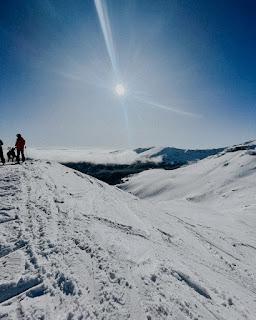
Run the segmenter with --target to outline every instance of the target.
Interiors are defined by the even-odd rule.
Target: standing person
[[[0,142],[0,159],[3,165],[4,163],[5,165],[5,160],[2,147],[3,143],[1,139]]]
[[[17,150],[17,163],[20,163],[20,154],[22,158],[23,163],[25,160],[24,150],[25,146],[25,141],[23,137],[22,138],[21,134],[16,134],[17,138],[15,146]]]

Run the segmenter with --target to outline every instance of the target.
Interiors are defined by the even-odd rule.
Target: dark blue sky
[[[13,142],[16,132],[22,132],[32,146],[90,146],[119,147],[153,145],[173,145],[183,147],[197,147],[220,146],[239,142],[256,137],[256,1],[207,1],[138,0],[102,1],[107,10],[113,41],[113,49],[117,60],[118,80],[115,75],[105,43],[94,2],[90,0],[25,0],[0,1],[0,135],[9,145]],[[128,91],[124,98],[117,97],[114,92],[116,82],[122,82]]]

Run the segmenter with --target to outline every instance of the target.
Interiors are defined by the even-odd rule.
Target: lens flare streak
[[[117,64],[117,62],[114,45],[111,28],[108,15],[107,8],[105,4],[102,0],[94,0],[95,5],[97,12],[100,24],[104,38],[109,57],[116,77],[118,80],[119,74]]]
[[[136,100],[144,104],[146,104],[155,108],[159,108],[165,110],[178,114],[182,116],[198,118],[202,118],[202,115],[194,113],[193,113],[183,110],[178,109],[168,106],[151,101],[148,100],[144,98],[133,95],[132,97]]]

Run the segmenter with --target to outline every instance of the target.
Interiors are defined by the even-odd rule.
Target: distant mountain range
[[[150,162],[159,163],[164,162],[169,164],[182,163],[199,160],[218,153],[224,150],[224,148],[195,150],[187,149],[182,149],[171,147],[149,147],[147,148],[128,149],[120,150],[88,149],[58,148],[53,149],[31,148],[28,149],[28,154],[30,158],[35,159],[54,161],[65,163],[72,162],[72,163],[83,162],[97,164],[108,164],[129,165],[138,162]]]
[[[226,148],[204,149],[182,149],[171,147],[152,147],[132,149],[118,150],[90,149],[76,149],[66,148],[44,149],[32,148],[28,149],[28,154],[30,158],[60,162],[71,168],[90,175],[110,184],[119,184],[125,178],[131,175],[150,169],[159,169],[172,170],[187,164],[221,153],[225,150],[230,152],[234,150],[244,148],[253,149],[255,145],[255,141],[250,141],[245,143]]]

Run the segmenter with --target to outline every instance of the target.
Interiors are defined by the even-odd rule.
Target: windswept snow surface
[[[255,223],[252,210],[256,207],[252,195],[249,199],[250,206],[238,215],[237,203],[246,204],[246,198],[242,198],[233,204],[233,225],[228,225],[223,214],[204,203],[205,208],[197,206],[200,199],[169,201],[167,207],[138,198],[90,177],[52,162],[32,161],[19,166],[8,165],[0,167],[0,319],[103,319],[120,320],[124,319],[145,320],[165,319],[184,320],[209,319],[228,320],[255,319],[256,309],[255,260]],[[209,217],[209,225],[191,222],[198,213]],[[231,227],[244,229],[242,240],[239,233],[234,236],[230,234]],[[223,230],[209,226],[214,217],[219,224],[223,224]],[[233,177],[233,179],[249,179],[249,175],[245,173],[244,177]],[[192,189],[196,197],[199,191]],[[183,209],[185,217],[179,214]],[[208,161],[218,161],[220,157]],[[230,166],[223,166],[225,171]],[[176,195],[182,194],[181,189]],[[243,161],[241,156],[237,161]],[[245,159],[250,155],[244,155]]]

